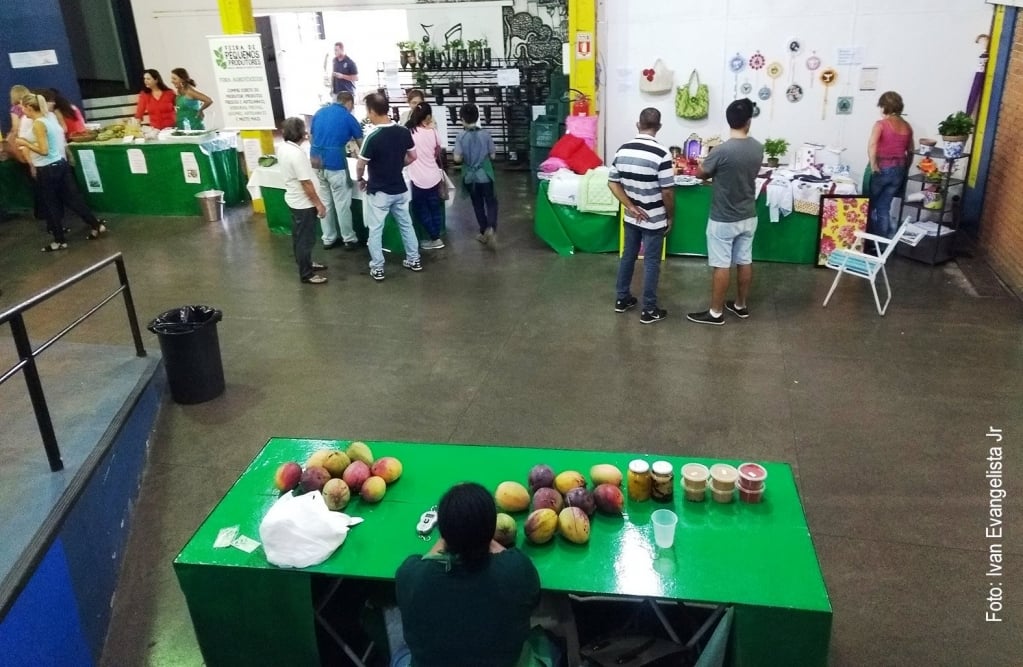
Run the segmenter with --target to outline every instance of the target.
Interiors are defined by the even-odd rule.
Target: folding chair
[[[869,280],[879,315],[884,316],[892,296],[892,292],[885,268],[886,262],[899,242],[911,222],[911,218],[907,217],[894,236],[890,239],[859,231],[854,232],[857,237],[875,242],[875,255],[852,250],[840,249],[833,251],[824,266],[837,272],[835,279],[823,303],[823,307],[827,306],[843,274],[849,275]],[[880,301],[876,283],[879,274],[883,279],[887,295],[883,307]]]

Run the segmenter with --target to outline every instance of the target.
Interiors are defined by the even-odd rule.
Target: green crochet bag
[[[700,83],[698,72],[694,69],[686,86],[678,86],[676,94],[676,112],[678,117],[690,120],[700,120],[706,118],[709,112],[709,89],[707,85]],[[695,81],[695,92],[690,91]]]

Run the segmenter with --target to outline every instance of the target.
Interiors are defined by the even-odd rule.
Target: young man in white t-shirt
[[[318,195],[313,180],[315,176],[308,155],[300,144],[306,137],[305,123],[301,118],[293,117],[285,120],[281,130],[284,141],[277,149],[278,163],[285,180],[285,201],[291,211],[293,222],[293,249],[302,283],[321,284],[327,282],[327,278],[315,272],[328,268],[312,261],[312,250],[316,242],[319,219],[325,217],[326,209]]]

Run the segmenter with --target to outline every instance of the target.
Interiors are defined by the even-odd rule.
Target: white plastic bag
[[[362,522],[362,518],[356,518],[328,509],[319,490],[297,496],[286,492],[267,512],[259,527],[259,533],[267,559],[273,565],[286,568],[302,568],[319,564],[328,558],[345,540],[349,527]]]

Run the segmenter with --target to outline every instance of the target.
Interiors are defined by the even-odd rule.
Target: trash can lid
[[[225,192],[218,190],[206,190],[195,194],[195,197],[203,199],[210,198],[222,198]]]

